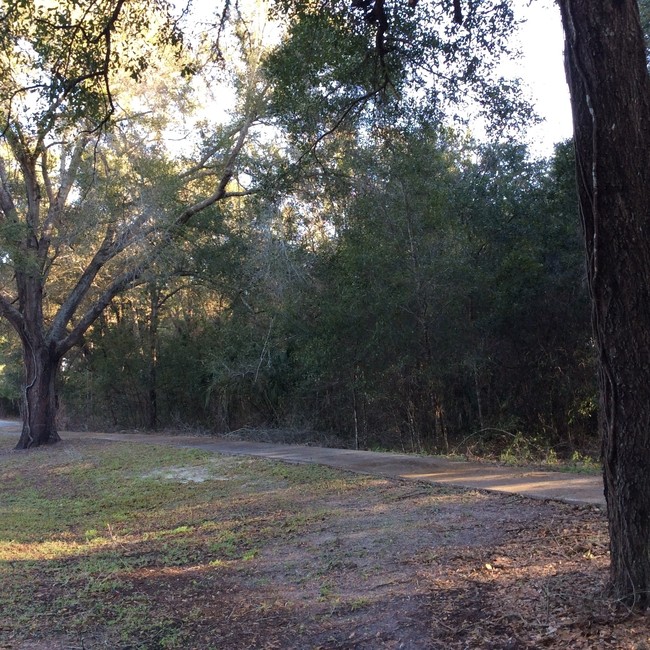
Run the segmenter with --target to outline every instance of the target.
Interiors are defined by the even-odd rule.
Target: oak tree
[[[123,108],[124,96],[148,75],[155,80],[152,68],[166,57],[178,64],[176,74],[165,79],[166,103],[173,104],[173,85],[180,86],[192,67],[181,58],[182,37],[166,3],[113,0],[78,2],[37,3],[13,1],[2,3],[0,47],[0,313],[16,331],[23,347],[24,379],[21,398],[22,432],[17,447],[22,449],[58,441],[56,379],[64,355],[81,341],[86,331],[117,295],[146,282],[155,264],[159,265],[193,216],[228,197],[247,193],[232,178],[259,108],[253,92],[234,124],[204,141],[200,154],[181,169],[147,135],[165,128],[144,104]]]

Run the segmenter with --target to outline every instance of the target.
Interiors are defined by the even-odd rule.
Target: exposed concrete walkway
[[[593,475],[542,471],[477,463],[452,461],[441,457],[350,450],[307,446],[235,441],[216,437],[199,437],[146,434],[62,433],[62,438],[85,437],[116,441],[126,441],[196,448],[229,455],[244,455],[294,463],[313,463],[356,472],[501,492],[514,493],[534,498],[551,499],[577,504],[605,505],[601,475]]]
[[[598,475],[552,472],[487,464],[453,461],[440,457],[350,450],[307,446],[235,441],[217,437],[128,433],[61,432],[62,439],[89,438],[116,441],[125,441],[196,448],[223,454],[251,456],[286,462],[319,464],[355,472],[488,490],[497,492],[514,493],[533,498],[558,500],[576,504],[590,504],[604,506],[602,477]],[[18,436],[21,428],[17,422],[0,420],[0,434]]]

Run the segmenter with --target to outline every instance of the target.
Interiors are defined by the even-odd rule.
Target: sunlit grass
[[[352,477],[328,468],[223,457],[199,450],[146,446],[128,443],[110,444],[93,441],[78,441],[27,452],[0,455],[0,580],[0,640],[38,637],[54,633],[83,635],[87,630],[102,628],[118,647],[123,639],[129,638],[130,647],[185,647],[189,626],[162,610],[140,589],[151,580],[182,580],[177,586],[179,602],[190,601],[223,572],[250,571],[269,542],[296,534],[327,519],[328,510],[309,506],[310,497],[320,494],[341,494],[373,483],[374,478]]]

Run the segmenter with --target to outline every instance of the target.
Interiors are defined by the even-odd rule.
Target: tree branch
[[[0,313],[11,325],[15,329],[17,333],[21,334],[24,329],[24,318],[18,309],[4,296],[0,294]]]
[[[379,88],[370,91],[352,101],[342,112],[331,127],[316,138],[309,147],[297,160],[298,165],[308,153],[314,154],[317,147],[322,141],[337,131],[352,111],[361,106],[384,90],[385,90],[389,83],[386,79],[385,83]]]
[[[39,258],[42,262],[48,254],[54,223],[61,216],[73,185],[81,162],[82,156],[89,139],[87,136],[81,136],[76,140],[71,157],[65,170],[65,157],[62,152],[61,162],[60,181],[58,189],[55,195],[51,186],[47,172],[47,163],[44,151],[43,156],[43,174],[47,191],[49,203],[49,208],[43,224],[41,236],[39,242]]]
[[[9,189],[9,182],[6,167],[3,159],[0,157],[0,209],[6,218],[15,218],[16,214],[16,208]]]
[[[145,282],[142,277],[144,270],[142,267],[124,274],[113,282],[89,308],[69,333],[56,344],[57,355],[61,356],[73,347],[78,344],[88,329],[117,295],[122,293],[128,289],[141,285]]]
[[[116,246],[115,231],[110,225],[106,231],[102,244],[86,267],[72,290],[57,312],[52,323],[49,334],[50,340],[56,341],[63,336],[67,326],[79,305],[87,294],[95,278],[104,265],[122,250],[121,246]]]
[[[44,185],[50,206],[54,203],[54,194],[48,168],[48,150],[44,149],[41,155],[41,173],[43,180]]]
[[[245,144],[248,133],[255,119],[251,115],[244,123],[241,128],[236,142],[228,156],[219,182],[215,191],[211,195],[182,211],[175,220],[174,225],[179,226],[185,225],[193,216],[211,206],[229,195],[234,196],[235,194],[225,192],[227,187],[234,174],[236,162]]]

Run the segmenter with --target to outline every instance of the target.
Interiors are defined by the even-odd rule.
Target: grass
[[[397,640],[407,648],[437,631],[462,636],[464,629],[483,624],[466,605],[479,579],[486,579],[486,593],[476,597],[482,609],[493,594],[494,620],[502,620],[503,599],[511,598],[517,612],[521,602],[512,587],[518,584],[534,605],[550,571],[569,572],[571,586],[589,568],[585,584],[598,583],[603,566],[605,526],[598,513],[562,505],[494,496],[453,487],[411,483],[351,474],[316,465],[296,465],[222,456],[198,450],[81,439],[27,452],[12,452],[13,439],[0,438],[0,648],[119,650],[351,647],[396,647]],[[521,633],[534,640],[538,632],[534,622],[549,614],[537,611],[524,618],[534,623]],[[504,647],[509,629],[498,627],[491,647]],[[566,619],[565,600],[549,608]],[[440,610],[445,624],[430,626],[431,616]],[[468,623],[453,622],[467,613]],[[488,563],[499,571],[485,572]],[[438,594],[434,607],[426,604]]]
[[[160,594],[150,591],[145,578],[155,574],[174,579],[174,597],[179,603],[194,601],[197,594],[229,572],[246,571],[258,561],[264,546],[281,536],[294,536],[328,515],[323,509],[295,511],[295,494],[350,491],[368,479],[348,477],[329,468],[220,457],[200,450],[80,441],[27,452],[9,452],[4,440],[0,453],[0,581],[0,644],[55,634],[77,637],[102,632],[106,646],[138,648],[184,648],[192,625],[192,615],[178,616],[174,607],[160,606]],[[165,468],[181,468],[185,477],[197,473],[198,481],[166,479]],[[270,508],[256,509],[259,500],[265,500]],[[193,616],[204,615],[200,601]]]

